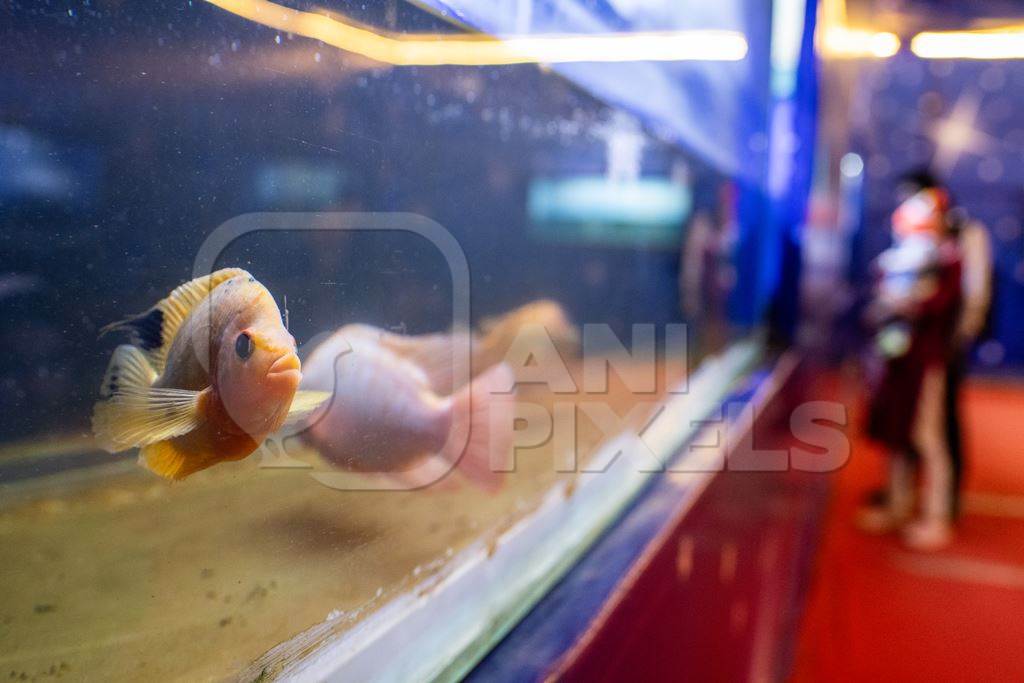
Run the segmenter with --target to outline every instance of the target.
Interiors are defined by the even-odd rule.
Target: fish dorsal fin
[[[100,389],[101,399],[93,408],[93,430],[99,445],[112,453],[138,446],[144,446],[185,434],[197,428],[203,421],[199,403],[203,392],[152,387],[157,375],[140,349],[129,345],[122,345],[115,350]]]
[[[174,289],[170,294],[144,313],[105,326],[101,331],[101,335],[114,330],[126,330],[132,344],[142,349],[150,365],[158,375],[163,373],[169,348],[179,329],[190,312],[218,286],[229,279],[241,276],[251,277],[245,270],[237,268],[225,268],[187,282]]]

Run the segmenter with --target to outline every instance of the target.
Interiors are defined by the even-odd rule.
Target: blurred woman
[[[984,331],[988,322],[992,296],[993,274],[993,259],[991,243],[986,228],[979,222],[970,218],[961,209],[955,209],[950,224],[951,230],[958,242],[962,256],[962,290],[963,302],[954,339],[954,345],[947,372],[946,395],[946,426],[953,471],[953,514],[958,516],[961,506],[960,502],[966,466],[959,407],[962,382],[971,350]]]

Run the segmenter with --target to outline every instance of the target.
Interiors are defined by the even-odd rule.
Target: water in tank
[[[537,3],[532,17],[517,2],[456,12],[447,3],[267,2],[260,0],[136,3],[12,2],[0,10],[0,302],[4,355],[0,365],[0,679],[189,680],[277,676],[310,645],[342,637],[403,596],[429,592],[432,577],[448,576],[469,547],[487,548],[549,500],[571,500],[579,470],[622,432],[644,429],[672,389],[756,325],[756,244],[740,218],[758,180],[729,166],[729,159],[764,165],[767,116],[727,139],[672,126],[725,91],[748,103],[728,79],[749,73],[733,34],[710,41],[715,79],[690,69],[667,81],[659,66],[676,58],[650,52],[625,65],[616,50],[661,49],[659,41],[614,44],[596,52],[584,33],[549,30],[567,17],[541,9],[574,3]],[[706,17],[665,11],[657,28],[700,29]],[[518,32],[555,38],[534,46],[493,39]],[[629,22],[612,22],[615,8],[588,9],[627,38]],[[674,101],[668,84],[677,82],[699,96]],[[763,10],[749,21],[763,33],[771,20]]]

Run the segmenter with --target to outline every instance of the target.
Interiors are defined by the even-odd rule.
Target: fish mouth
[[[301,364],[298,356],[294,353],[288,353],[283,355],[274,362],[269,369],[267,375],[275,380],[294,377],[296,384],[301,380]]]

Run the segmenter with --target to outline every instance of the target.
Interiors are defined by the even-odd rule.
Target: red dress
[[[951,239],[940,245],[936,270],[937,286],[933,294],[918,305],[911,320],[911,339],[907,352],[901,356],[889,359],[885,363],[881,377],[870,397],[867,430],[869,436],[893,449],[908,453],[913,451],[912,435],[919,395],[925,373],[932,368],[945,368],[953,349],[953,340],[961,302],[961,261],[959,249]]]

